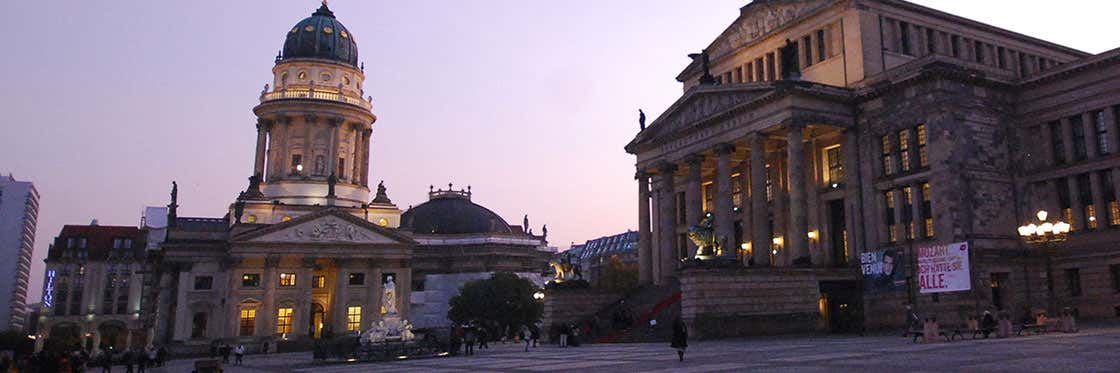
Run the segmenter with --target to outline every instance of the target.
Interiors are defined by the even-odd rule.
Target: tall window
[[[912,55],[912,47],[910,41],[910,32],[909,27],[910,25],[906,22],[899,22],[900,36],[901,54]]]
[[[776,80],[775,61],[775,53],[771,52],[771,53],[766,54],[765,58],[766,60],[766,73],[768,81],[772,81]]]
[[[904,199],[903,204],[902,219],[905,236],[905,239],[910,240],[915,239],[915,223],[913,220],[913,205],[912,203],[913,191],[912,187],[907,186],[902,189],[902,196]]]
[[[825,149],[825,161],[827,166],[826,175],[826,182],[835,185],[840,184],[843,180],[843,170],[841,157],[842,157],[840,145],[835,145]]]
[[[924,220],[925,234],[925,238],[933,238],[935,233],[934,228],[931,205],[931,192],[929,183],[921,183],[922,204],[920,212]]]
[[[749,82],[754,82],[756,78],[754,72],[754,62],[749,62],[745,64],[744,71],[744,81]]]
[[[277,320],[277,326],[276,333],[281,334],[286,334],[292,332],[292,320],[293,308],[289,307],[282,307],[278,309]]]
[[[240,312],[239,325],[239,336],[252,336],[255,330],[256,308],[242,308]]]
[[[686,205],[687,206],[686,200],[684,192],[677,192],[676,197],[676,208],[678,224],[692,224],[689,222],[687,222]]]
[[[361,326],[361,322],[362,306],[351,306],[347,308],[347,331],[356,331],[360,330]]]
[[[75,291],[69,304],[70,308],[69,313],[71,315],[80,315],[82,306],[83,296],[82,291]],[[84,289],[84,272],[81,266],[79,267],[79,271],[74,278],[74,289]]]
[[[881,137],[882,158],[882,162],[884,173],[884,175],[888,176],[894,174],[893,159],[893,149],[889,134]]]
[[[316,275],[314,276],[313,277],[312,284],[312,288],[325,288],[325,276],[321,275]]]
[[[976,62],[982,64],[986,64],[986,58],[984,44],[978,41],[973,41],[974,53],[974,57]]]
[[[211,290],[213,282],[213,276],[196,276],[194,280],[194,290]]]
[[[1102,171],[1100,177],[1103,185],[1104,200],[1108,209],[1108,213],[1109,225],[1115,226],[1120,225],[1120,203],[1118,203],[1118,197],[1115,192],[1115,186],[1118,178],[1120,178],[1120,172],[1114,170],[1113,172],[1106,171]]]
[[[760,82],[765,80],[764,63],[764,59],[761,57],[755,60],[754,65],[755,76],[755,81],[760,81]]]
[[[294,154],[291,156],[290,173],[291,175],[295,175],[299,174],[302,170],[302,154]]]
[[[746,199],[743,193],[742,182],[742,178],[746,176],[742,173],[732,175],[731,182],[732,201],[733,207],[736,207],[740,209],[744,207],[743,203]]]
[[[1058,197],[1059,206],[1063,220],[1071,225],[1071,232],[1076,226],[1074,223],[1071,205],[1071,196],[1068,182],[1064,178],[1055,180]]]
[[[1096,229],[1098,225],[1097,223],[1095,214],[1096,208],[1093,203],[1093,199],[1089,174],[1082,174],[1077,176],[1078,195],[1081,202],[1085,209],[1080,212],[1085,220],[1087,229]]]
[[[123,314],[127,313],[127,308],[129,288],[129,281],[130,277],[126,272],[119,277],[119,283],[117,287],[116,310],[116,314]]]
[[[765,181],[766,198],[767,202],[772,202],[774,199],[774,188],[773,181],[776,177],[771,173],[776,172],[768,163],[765,167],[766,180]]]
[[[703,196],[703,205],[702,207],[704,212],[710,212],[714,210],[713,205],[714,207],[714,182],[710,182],[702,186]]]
[[[337,171],[336,176],[339,178],[344,178],[345,176],[345,169],[346,171],[345,162],[345,158],[340,157],[338,160],[337,167]]]
[[[813,46],[812,39],[811,35],[806,35],[802,40],[801,45],[803,50],[804,56],[804,66],[807,67],[811,66],[815,61],[813,57]]]
[[[279,286],[286,287],[296,286],[296,273],[280,273]]]
[[[889,242],[897,242],[897,226],[895,218],[895,200],[893,191],[888,191],[884,193],[885,209],[884,207],[886,224],[888,231],[888,238]]]
[[[1081,280],[1079,270],[1078,268],[1070,268],[1065,270],[1065,272],[1067,283],[1067,287],[1069,290],[1069,295],[1074,297],[1081,296],[1082,294]]]
[[[117,281],[116,275],[112,266],[110,266],[105,281],[105,286],[103,290],[102,302],[102,306],[101,310],[102,314],[113,314],[113,304],[115,291],[114,291]]]
[[[997,65],[1000,69],[1006,69],[1006,59],[1004,55],[1005,51],[1006,50],[1002,47],[997,47],[996,49]]]
[[[206,332],[208,321],[208,314],[203,312],[193,314],[192,319],[192,324],[191,339],[205,338]]]
[[[1090,113],[1094,121],[1094,126],[1096,134],[1098,154],[1103,156],[1111,153],[1107,124],[1104,117],[1104,113],[1101,109]]]
[[[365,273],[357,272],[353,272],[348,274],[348,284],[354,286],[359,286],[364,285]]]
[[[926,49],[928,54],[936,54],[936,41],[935,37],[937,33],[932,29],[926,28]]]
[[[1085,140],[1085,133],[1082,119],[1080,115],[1069,118],[1072,129],[1072,135],[1074,159],[1075,161],[1084,160],[1087,158],[1087,154]]]
[[[910,138],[908,129],[903,129],[898,132],[900,162],[902,171],[907,173],[911,169],[909,149]]]
[[[928,137],[926,128],[926,124],[921,124],[916,127],[917,137],[917,142],[919,158],[919,167],[928,167],[929,161],[927,146]]]
[[[1052,154],[1056,164],[1063,164],[1067,161],[1065,153],[1065,145],[1063,141],[1061,126],[1060,122],[1056,121],[1048,123],[1050,133]]]
[[[816,30],[817,58],[817,62],[824,61],[827,57],[827,44],[826,33],[824,29]]]
[[[960,58],[960,37],[956,35],[952,35],[950,38],[951,44],[951,55],[956,58]]]
[[[59,277],[58,283],[55,287],[53,295],[55,303],[53,313],[57,316],[61,316],[65,315],[67,310],[66,303],[69,296],[69,286],[66,277]],[[80,293],[80,287],[78,292]]]

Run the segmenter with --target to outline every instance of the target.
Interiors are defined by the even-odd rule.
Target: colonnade
[[[317,126],[319,119],[316,115],[307,115],[303,117],[304,126],[303,143],[298,145],[302,150],[302,170],[288,170],[291,155],[292,137],[293,118],[285,116],[277,119],[259,119],[257,125],[257,138],[254,167],[254,174],[262,176],[264,180],[273,180],[293,176],[305,177],[313,175],[313,167],[308,167],[314,160],[315,150],[313,127]],[[327,118],[326,122],[329,132],[324,169],[323,176],[335,173],[340,182],[347,182],[368,187],[368,152],[372,130],[360,123],[346,123],[342,118]],[[339,152],[343,143],[351,144],[350,152],[346,158],[350,165],[338,166]],[[348,126],[350,130],[343,133],[342,129]]]

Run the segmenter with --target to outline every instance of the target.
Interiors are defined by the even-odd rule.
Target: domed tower
[[[363,98],[363,69],[358,66],[358,52],[355,38],[324,3],[310,16],[300,21],[286,33],[286,40],[273,68],[274,81],[270,88],[267,84],[254,111],[258,119],[254,174],[260,178],[260,200],[279,201],[284,204],[356,206],[369,203],[368,150],[375,116],[371,110],[371,98]]]

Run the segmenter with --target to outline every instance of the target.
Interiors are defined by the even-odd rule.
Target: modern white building
[[[25,327],[26,312],[25,305],[39,206],[39,193],[31,182],[18,181],[10,174],[6,177],[0,177],[0,258],[4,258],[0,263],[0,330],[14,329],[21,330]]]

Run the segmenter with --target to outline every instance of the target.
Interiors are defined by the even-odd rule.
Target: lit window
[[[928,166],[929,158],[928,160],[927,141],[927,137],[928,137],[925,124],[922,124],[917,126],[916,130],[917,134],[917,140],[919,156],[919,167],[924,167]]]
[[[881,136],[882,152],[882,164],[884,172],[884,175],[891,175],[894,173],[892,151],[892,147],[890,139],[890,136]]]
[[[890,242],[897,242],[897,227],[895,219],[895,201],[894,194],[891,190],[884,193],[885,210],[885,220],[888,231],[888,238]]]
[[[280,281],[278,285],[288,287],[296,285],[296,274],[292,273],[280,273]]]
[[[702,189],[703,195],[703,212],[710,212],[714,210],[713,206],[714,190],[714,183],[709,182],[709,183],[703,185]]]
[[[1098,223],[1096,217],[1096,209],[1094,205],[1090,204],[1085,206],[1085,213],[1087,224],[1088,229],[1098,229]]]
[[[256,273],[247,273],[242,275],[242,287],[259,287],[260,283],[261,275]]]
[[[255,327],[256,309],[254,308],[242,308],[240,312],[239,327],[239,335],[244,336],[249,336],[253,335]]]
[[[910,139],[908,130],[905,129],[898,132],[899,146],[899,152],[900,158],[901,170],[905,172],[910,170],[910,162],[909,145]]]
[[[1109,211],[1110,225],[1120,225],[1120,202],[1115,201],[1111,201],[1109,204]]]
[[[835,145],[825,149],[825,164],[827,165],[826,182],[830,184],[840,184],[843,180],[843,170],[841,156],[840,145]]]
[[[250,214],[247,218],[247,222],[251,224],[254,223],[256,223],[257,219],[256,215]]]
[[[277,322],[277,326],[276,333],[281,334],[286,334],[292,332],[292,318],[293,308],[289,307],[283,307],[278,309]]]
[[[321,275],[315,275],[314,277],[313,275],[312,287],[315,288],[325,288],[325,276]]]
[[[301,71],[297,73],[297,78],[301,80],[306,79],[307,75],[305,71]]]
[[[350,273],[348,279],[348,285],[359,286],[364,285],[364,281],[365,275],[364,273],[357,272],[355,273]]]
[[[931,205],[931,192],[929,183],[921,183],[921,196],[922,198],[921,213],[924,219],[925,233],[925,238],[930,238],[934,237],[935,232],[934,230]]]
[[[347,308],[347,331],[356,331],[360,330],[361,326],[361,320],[362,306],[351,306]]]

